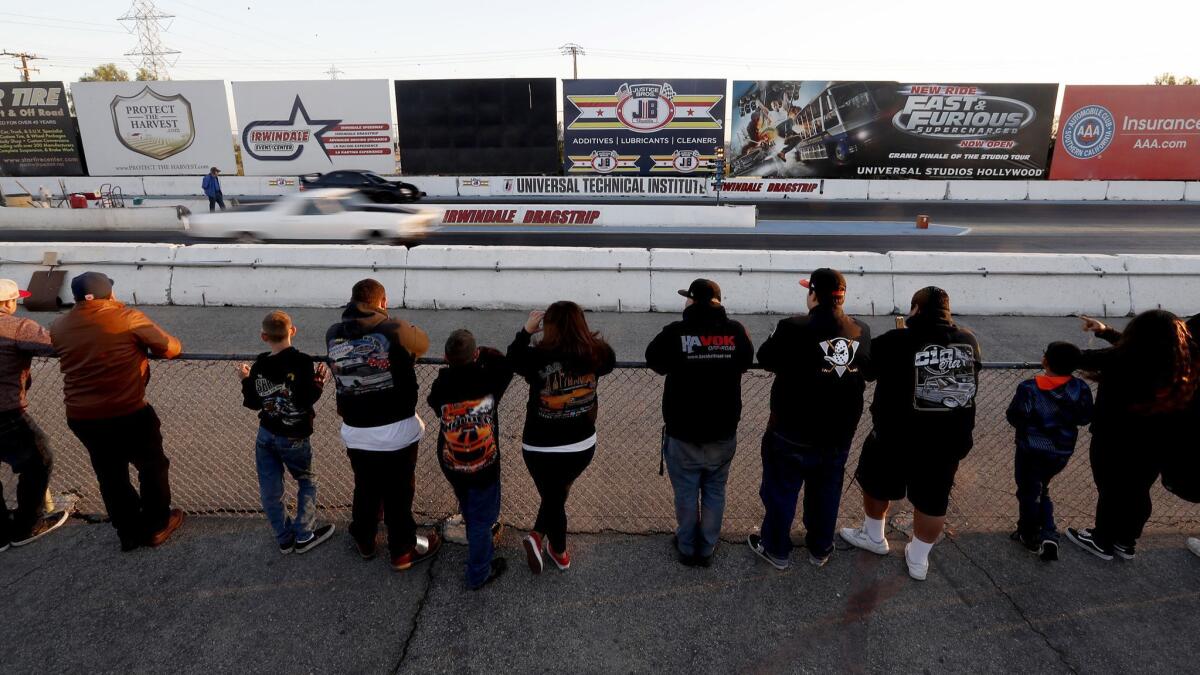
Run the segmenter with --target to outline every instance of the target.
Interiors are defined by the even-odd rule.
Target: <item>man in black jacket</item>
[[[862,413],[866,371],[871,359],[870,330],[865,324],[846,315],[843,310],[847,282],[838,271],[822,267],[800,282],[807,290],[808,315],[783,319],[758,351],[758,362],[775,376],[771,394],[771,415],[762,442],[763,476],[759,494],[766,509],[760,532],[749,536],[748,543],[753,551],[778,569],[787,569],[792,546],[790,532],[802,486],[804,490],[803,519],[810,562],[820,568],[831,555],[848,451]]]
[[[973,446],[978,376],[982,360],[979,344],[971,332],[956,325],[951,316],[948,293],[938,287],[927,287],[914,294],[907,326],[892,330],[872,340],[872,370],[877,384],[871,409],[874,427],[864,444],[855,478],[863,491],[865,518],[861,528],[842,528],[840,537],[855,546],[884,556],[890,548],[884,534],[884,523],[890,501],[908,498],[914,508],[913,540],[904,548],[909,575],[918,581],[927,578],[929,552],[944,528],[949,497],[958,465]]]
[[[664,434],[663,453],[674,491],[677,521],[676,544],[681,563],[709,567],[719,537],[725,502],[725,490],[731,461],[737,446],[736,434],[741,412],[741,378],[753,361],[753,344],[741,323],[729,319],[722,304],[720,287],[713,281],[697,278],[681,295],[687,298],[682,320],[666,326],[646,349],[647,366],[666,377],[663,400]]]
[[[375,279],[365,279],[353,285],[352,298],[342,314],[342,320],[327,330],[326,341],[337,392],[337,411],[343,420],[341,435],[347,447],[355,481],[350,532],[363,559],[375,557],[375,539],[381,509],[387,525],[391,565],[397,572],[433,556],[442,544],[436,531],[426,536],[417,535],[412,509],[417,448],[425,427],[416,410],[418,387],[414,362],[428,350],[429,338],[425,333],[408,322],[388,317],[386,291]]]

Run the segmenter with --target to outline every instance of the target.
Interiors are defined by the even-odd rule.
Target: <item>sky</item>
[[[171,79],[273,80],[329,78],[333,66],[340,78],[417,79],[528,76],[570,78],[571,60],[557,49],[568,41],[580,44],[587,53],[579,58],[580,77],[713,77],[733,79],[841,79],[961,82],[1056,82],[1070,84],[1144,84],[1163,71],[1200,76],[1200,54],[1193,31],[1200,22],[1200,4],[1183,0],[950,2],[714,2],[707,0],[608,0],[601,2],[458,0],[341,0],[156,0],[158,10],[175,17],[164,21],[163,44],[180,52],[168,67]],[[33,79],[73,81],[99,63],[114,62],[133,74],[138,60],[123,54],[137,48],[137,38],[115,19],[129,10],[130,0],[47,0],[39,3],[0,1],[0,50],[32,52],[42,57]],[[0,80],[17,80],[8,60]]]

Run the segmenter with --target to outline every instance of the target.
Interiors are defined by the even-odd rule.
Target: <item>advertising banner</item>
[[[495,196],[555,196],[560,197],[581,196],[675,198],[704,196],[709,193],[709,179],[704,177],[572,176],[562,177],[505,177],[469,178],[460,180],[460,195],[487,194]]]
[[[395,165],[388,80],[340,80],[233,82],[232,87],[245,175],[291,175],[328,172],[339,169],[364,169],[386,174],[395,173]]]
[[[715,150],[724,144],[725,80],[721,79],[595,79],[563,81],[564,147],[564,165],[566,174],[667,175],[711,174],[714,170]]]
[[[93,175],[203,175],[215,166],[227,173],[236,172],[232,131],[224,81],[161,81],[157,82],[82,82],[73,84],[71,88],[89,171]]]
[[[1036,179],[1045,177],[1057,89],[1057,84],[971,84],[805,81],[736,81],[733,86],[733,111],[729,163],[732,175],[771,177],[806,177],[902,179]]]
[[[83,174],[76,139],[75,125],[69,111],[65,89],[62,82],[0,82],[0,176],[78,176]]]
[[[1052,179],[1086,180],[1200,180],[1200,86],[1133,85],[1127,86],[1072,86],[1065,88],[1057,141],[1050,173]]]

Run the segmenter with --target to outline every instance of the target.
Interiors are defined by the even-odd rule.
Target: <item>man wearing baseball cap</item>
[[[775,375],[771,393],[771,413],[762,443],[763,476],[759,493],[766,511],[759,532],[748,537],[748,544],[755,553],[780,570],[790,567],[791,533],[800,491],[804,489],[803,518],[810,563],[818,567],[825,565],[834,547],[834,535],[849,449],[862,412],[865,384],[871,359],[871,336],[867,325],[844,314],[847,281],[834,269],[820,268],[799,283],[807,292],[807,314],[782,320],[758,351],[759,364]]]
[[[109,517],[118,534],[123,552],[164,543],[183,522],[183,511],[170,508],[169,461],[164,453],[159,418],[144,396],[150,373],[147,352],[161,358],[174,358],[181,353],[181,343],[140,312],[113,299],[112,280],[97,272],[84,272],[70,282],[76,305],[52,324],[50,333],[64,379],[63,385],[68,425],[88,451]],[[130,464],[138,470],[140,494],[133,489],[128,476]]]
[[[675,495],[677,526],[675,544],[680,561],[687,566],[709,567],[719,538],[725,503],[725,489],[731,462],[737,447],[736,433],[742,410],[741,378],[753,362],[753,345],[745,328],[739,322],[729,319],[721,302],[721,290],[717,282],[697,278],[687,289],[678,291],[686,300],[682,320],[667,325],[646,349],[647,366],[666,377],[663,399],[664,439],[662,451]]]
[[[11,279],[0,279],[0,462],[9,464],[14,474],[19,476],[16,511],[10,516],[0,484],[0,552],[10,547],[26,545],[56,529],[65,523],[69,514],[65,510],[43,515],[44,498],[52,469],[52,457],[45,435],[27,412],[27,391],[31,385],[30,369],[33,356],[46,356],[52,353],[50,334],[41,326],[27,318],[15,316],[18,300],[30,296]]]

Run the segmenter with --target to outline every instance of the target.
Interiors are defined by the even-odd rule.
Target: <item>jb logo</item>
[[[682,349],[685,353],[689,354],[693,353],[694,349],[702,347],[709,348],[716,348],[722,350],[733,349],[735,346],[735,337],[731,335],[727,336],[723,335],[706,336],[681,335]]]

